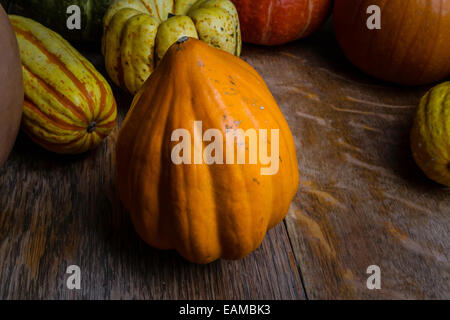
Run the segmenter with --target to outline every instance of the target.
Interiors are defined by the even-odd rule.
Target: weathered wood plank
[[[429,87],[409,88],[394,86],[374,80],[362,74],[349,64],[340,52],[330,27],[323,31],[309,39],[278,48],[247,47],[245,58],[261,72],[282,108],[295,135],[301,176],[301,186],[287,218],[288,231],[301,269],[308,298],[450,298],[450,190],[428,180],[414,163],[409,147],[409,133],[416,107],[420,98]],[[371,265],[380,265],[382,276],[382,290],[368,290],[366,268]]]

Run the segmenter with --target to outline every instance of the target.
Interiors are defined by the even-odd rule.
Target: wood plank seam
[[[307,293],[306,286],[301,268],[301,267],[297,259],[298,258],[294,256],[298,274],[299,274],[300,279],[301,283],[301,287],[303,292],[303,294],[306,300],[310,300]],[[289,232],[286,220],[285,218],[283,221],[283,226],[286,231],[288,240],[289,241],[289,245],[293,253],[294,252],[295,254],[295,250],[294,247],[292,243],[291,236]]]

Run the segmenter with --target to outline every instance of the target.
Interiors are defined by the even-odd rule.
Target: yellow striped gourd
[[[110,86],[94,66],[59,35],[33,20],[18,16],[10,15],[10,20],[13,26],[19,45],[21,57],[25,92],[24,113],[22,123],[22,128],[34,142],[51,151],[64,154],[73,154],[85,152],[98,146],[104,138],[108,136],[116,124],[117,108]]]

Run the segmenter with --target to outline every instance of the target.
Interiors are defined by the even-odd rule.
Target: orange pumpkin
[[[161,249],[175,249],[185,258],[196,263],[208,263],[219,258],[238,259],[247,255],[260,245],[268,229],[272,228],[284,218],[298,187],[299,175],[293,136],[279,108],[261,76],[246,62],[226,52],[209,46],[198,40],[185,38],[172,46],[160,64],[136,96],[119,134],[117,146],[117,177],[121,200],[130,214],[138,234],[151,246]],[[269,165],[267,161],[257,161],[252,164],[251,159],[255,153],[250,140],[228,139],[238,133],[240,128],[244,132],[259,132],[259,152],[265,141],[274,162],[279,164],[278,170],[268,174],[263,172]],[[182,143],[193,147],[183,149],[179,156],[188,160],[182,163],[174,161],[174,154],[178,155],[177,149]],[[218,157],[214,163],[206,156],[213,140],[218,148],[209,155]],[[180,130],[186,134],[181,143],[177,134]],[[243,152],[245,161],[239,164],[239,150]],[[220,152],[220,148],[227,150],[226,157]],[[228,151],[230,145],[238,156]],[[195,125],[201,122],[202,130]],[[227,137],[221,141],[220,135]]]
[[[238,12],[241,25],[243,41],[250,43],[265,45],[281,45],[308,36],[320,28],[330,15],[332,7],[332,0],[231,0],[235,5]]]
[[[380,79],[406,85],[416,85],[430,83],[444,78],[450,74],[450,0],[335,0],[334,17],[335,29],[338,40],[345,54],[351,62],[363,71]],[[371,16],[367,9],[373,5],[377,5],[381,10],[381,29],[368,30],[367,21]]]

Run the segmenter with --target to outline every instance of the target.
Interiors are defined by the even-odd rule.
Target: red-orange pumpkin
[[[331,11],[331,0],[232,0],[238,11],[241,25],[243,41],[254,44],[269,45],[278,45],[286,43],[302,38],[306,37],[318,29],[324,22],[328,18]]]
[[[335,0],[334,17],[335,29],[337,38],[345,54],[351,62],[363,71],[380,79],[406,85],[416,85],[430,83],[444,78],[450,74],[450,0]],[[368,30],[367,21],[372,14],[368,14],[368,7],[376,4],[381,10],[381,29]]]

